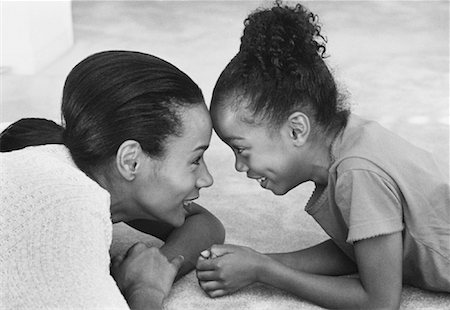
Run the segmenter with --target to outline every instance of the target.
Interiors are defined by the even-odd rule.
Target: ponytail
[[[4,131],[0,133],[0,152],[7,152],[21,149],[30,146],[35,146],[49,144],[63,144],[62,134],[64,130],[63,127],[50,120],[39,118],[23,118],[8,126]]]

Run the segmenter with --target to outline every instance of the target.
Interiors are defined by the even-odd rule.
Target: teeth
[[[258,178],[257,181],[260,183],[264,182],[267,178],[265,177],[260,177],[262,178]]]
[[[193,201],[183,201],[183,206],[185,207],[189,206],[192,202]]]

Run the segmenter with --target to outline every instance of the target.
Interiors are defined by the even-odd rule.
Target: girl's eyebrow
[[[199,150],[207,151],[206,150],[208,149],[209,145],[201,145],[199,146],[198,146],[192,151],[195,152]]]
[[[235,140],[244,140],[244,138],[240,137],[230,136],[232,137],[227,137],[226,136],[225,141],[230,142],[234,141]]]

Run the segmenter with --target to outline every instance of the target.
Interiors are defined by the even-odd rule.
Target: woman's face
[[[182,113],[183,131],[182,136],[171,136],[167,139],[165,156],[161,159],[156,159],[146,156],[143,172],[136,181],[133,196],[135,200],[136,212],[139,218],[149,218],[169,223],[176,227],[181,226],[184,222],[187,212],[185,208],[191,201],[199,197],[199,192],[201,188],[213,185],[213,179],[208,170],[203,158],[203,154],[209,145],[212,132],[212,126],[208,110],[204,104],[199,104],[193,107],[185,108]]]

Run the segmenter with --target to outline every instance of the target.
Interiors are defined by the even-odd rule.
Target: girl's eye
[[[236,147],[235,146],[235,150],[237,154],[241,154],[245,149],[244,148]]]

